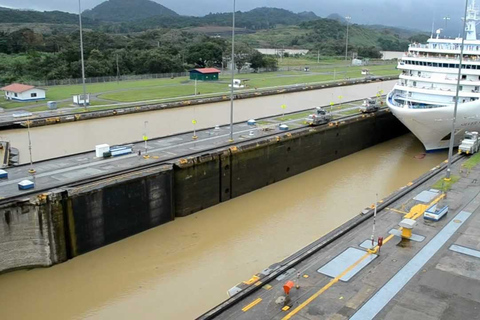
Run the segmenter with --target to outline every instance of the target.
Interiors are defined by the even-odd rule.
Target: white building
[[[310,50],[298,49],[272,49],[260,48],[256,48],[257,51],[265,55],[274,55],[281,56],[285,54],[286,53],[290,55],[306,55],[309,51]]]
[[[7,100],[26,101],[31,101],[42,100],[46,98],[46,91],[43,89],[28,85],[15,83],[8,86],[4,87],[0,89],[5,92],[5,97]]]
[[[382,56],[382,60],[387,60],[400,59],[404,56],[404,52],[394,51],[381,51]]]

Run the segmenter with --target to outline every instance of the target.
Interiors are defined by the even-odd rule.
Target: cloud
[[[443,25],[442,17],[449,15],[452,19],[449,27],[459,29],[460,23],[460,18],[463,14],[463,5],[459,5],[457,0],[404,0],[400,1],[386,0],[338,0],[334,1],[322,0],[237,0],[237,10],[245,11],[264,6],[284,8],[295,12],[312,11],[318,15],[324,17],[332,13],[338,13],[342,15],[351,15],[353,23],[368,24],[380,24],[427,30],[431,29],[432,19],[436,17],[436,25]],[[200,16],[213,12],[228,12],[232,10],[233,0],[155,0],[180,14]],[[54,0],[0,0],[0,6],[34,9],[42,11],[47,10],[58,10],[72,12],[78,12],[78,6],[77,1]],[[81,0],[83,10],[93,8],[104,0]]]

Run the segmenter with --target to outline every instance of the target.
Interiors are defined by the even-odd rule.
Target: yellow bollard
[[[412,235],[412,229],[404,228],[402,228],[402,238],[410,239]]]

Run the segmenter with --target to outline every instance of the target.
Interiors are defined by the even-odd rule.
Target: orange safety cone
[[[285,295],[289,295],[290,291],[295,285],[293,281],[287,281],[284,285],[283,287],[284,291],[287,294]]]

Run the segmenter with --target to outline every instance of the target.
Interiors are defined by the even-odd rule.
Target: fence
[[[113,76],[98,77],[86,78],[85,81],[88,84],[109,82],[124,81],[144,80],[149,79],[173,78],[178,77],[184,77],[188,75],[188,72],[183,72],[179,73],[170,73],[154,74],[132,75],[123,75],[119,77]],[[76,79],[47,80],[41,81],[28,81],[28,84],[36,86],[50,86],[67,85],[71,85],[82,84],[82,78],[78,78]]]
[[[122,81],[130,81],[141,80],[156,79],[169,78],[184,77],[188,76],[188,72],[182,72],[180,73],[168,73],[154,74],[132,75],[123,75],[119,77],[113,76],[98,77],[86,78],[85,81],[88,84]],[[77,78],[75,79],[38,80],[27,81],[27,84],[41,87],[46,86],[73,85],[82,84],[82,78]],[[304,71],[304,66],[283,66],[278,68],[275,70],[265,69],[261,68],[256,71],[250,68],[246,68],[240,72],[241,74],[245,74],[257,72],[260,73],[290,71]],[[319,65],[313,60],[308,66],[311,71],[318,69],[326,69],[338,67],[348,67],[352,66],[350,62],[340,65],[323,64]],[[367,66],[392,64],[390,61],[379,61],[368,61]],[[222,70],[223,73],[230,74],[231,70],[224,69],[226,70]],[[0,88],[8,84],[0,84]],[[237,69],[234,73],[238,74]]]

